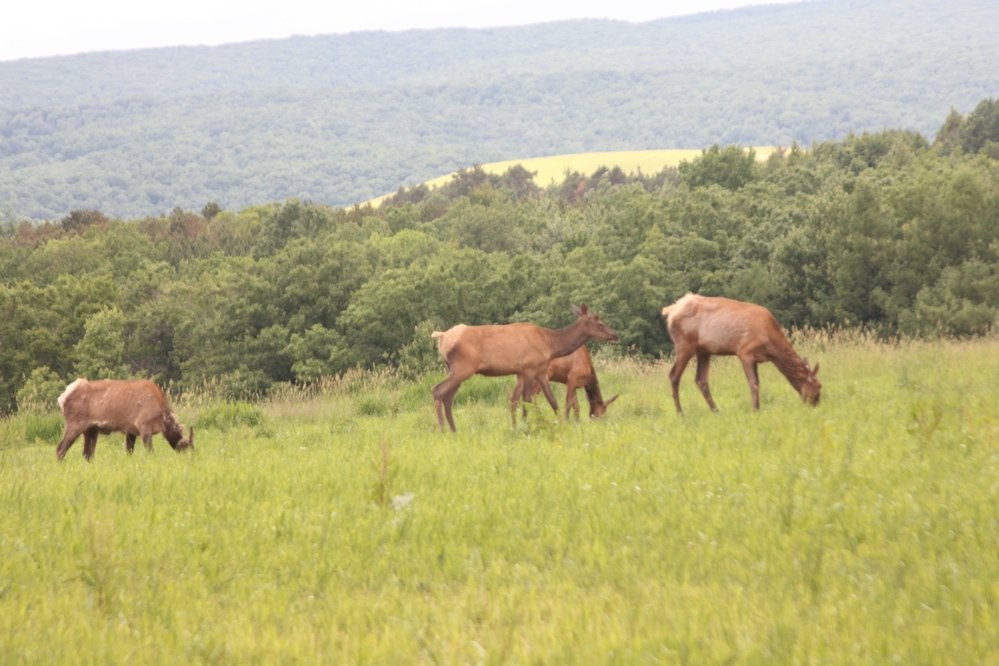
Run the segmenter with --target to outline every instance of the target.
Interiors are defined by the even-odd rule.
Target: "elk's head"
[[[178,442],[177,449],[179,451],[189,449],[194,450],[194,435],[193,426],[188,427],[188,437],[182,439]]]
[[[616,395],[605,402],[601,401],[593,402],[590,405],[590,410],[589,414],[590,418],[599,418],[605,414],[609,405],[615,401],[618,396]]]
[[[817,373],[819,369],[819,364],[817,363],[814,369],[810,368],[806,358],[803,360],[805,373],[804,379],[799,390],[802,400],[806,403],[813,406],[817,406],[820,400],[820,396],[822,385],[817,378]]]
[[[173,449],[174,448],[177,452],[194,448],[194,437],[193,426],[188,428],[188,436],[185,438],[183,434],[183,425],[178,422],[175,415],[172,411],[167,411],[164,417],[164,436]]]
[[[583,324],[583,329],[590,338],[603,341],[616,342],[620,339],[618,333],[605,324],[598,315],[588,311],[588,306],[584,304],[578,307],[573,307],[574,312]]]

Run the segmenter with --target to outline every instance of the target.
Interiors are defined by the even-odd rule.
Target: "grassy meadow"
[[[999,340],[880,344],[860,336],[810,336],[798,349],[821,365],[822,405],[807,408],[771,364],[761,366],[761,411],[753,414],[742,370],[732,358],[712,363],[712,388],[721,412],[709,413],[688,369],[681,386],[685,417],[674,414],[665,364],[597,359],[604,396],[622,394],[605,419],[560,422],[544,407],[530,410],[526,424],[510,427],[506,401],[513,379],[474,378],[460,389],[455,407],[457,434],[437,433],[429,389],[445,372],[408,382],[391,375],[350,375],[328,383],[318,395],[285,395],[257,405],[182,401],[177,406],[182,422],[196,425],[196,453],[179,456],[157,435],[153,451],[125,455],[122,435],[101,436],[93,463],[82,460],[82,439],[58,465],[59,415],[18,415],[0,423],[0,663],[843,663],[999,663]]]

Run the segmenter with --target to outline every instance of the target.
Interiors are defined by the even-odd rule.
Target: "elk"
[[[443,430],[445,414],[451,431],[456,431],[452,413],[452,405],[457,390],[464,381],[476,374],[491,376],[518,375],[517,385],[510,399],[511,419],[516,423],[516,407],[522,396],[528,400],[531,382],[537,383],[554,411],[559,412],[547,378],[547,370],[551,359],[570,354],[589,340],[617,341],[620,336],[584,305],[572,308],[578,319],[562,329],[548,329],[529,323],[472,326],[459,324],[446,331],[434,331],[431,335],[437,341],[439,353],[448,367],[448,376],[432,389],[439,430]]]
[[[604,415],[609,405],[617,399],[617,394],[604,403],[590,353],[586,345],[582,345],[575,351],[569,355],[552,359],[548,367],[547,374],[548,380],[565,384],[567,388],[565,408],[567,415],[573,412],[578,421],[580,413],[579,404],[576,395],[578,387],[584,388],[589,405],[589,418],[597,418]],[[525,400],[530,400],[532,389],[524,391]]]
[[[708,385],[709,362],[712,355],[736,355],[741,362],[750,388],[753,410],[759,410],[759,392],[758,363],[771,361],[800,395],[803,401],[813,406],[818,405],[822,384],[817,380],[818,363],[813,370],[795,351],[772,314],[762,306],[721,297],[708,297],[689,293],[662,310],[666,328],[675,346],[675,360],[669,372],[676,412],[682,414],[678,388],[680,379],[689,360],[697,355],[696,382],[712,412],[717,410]]]
[[[124,432],[126,439],[126,448],[129,454],[133,453],[136,436],[140,436],[147,450],[152,450],[151,437],[161,432],[173,449],[180,451],[194,447],[193,427],[188,430],[188,438],[183,438],[183,429],[169,405],[163,390],[150,380],[102,380],[90,381],[80,377],[65,388],[58,401],[65,423],[63,436],[56,450],[57,459],[62,460],[70,447],[80,435],[84,435],[83,457],[88,460],[94,456],[98,433]]]

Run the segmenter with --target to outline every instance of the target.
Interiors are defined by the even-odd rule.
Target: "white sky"
[[[212,45],[266,38],[341,33],[365,30],[396,30],[444,27],[489,27],[519,25],[574,18],[607,18],[635,22],[755,4],[776,4],[795,0],[699,0],[511,0],[484,2],[473,0],[171,0],[167,2],[147,2],[143,0],[15,0],[6,4],[0,19],[0,61],[97,51],[183,45]]]

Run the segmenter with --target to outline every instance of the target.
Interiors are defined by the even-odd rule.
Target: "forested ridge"
[[[212,200],[231,210],[289,198],[336,206],[348,205],[470,165],[550,154],[719,145],[805,145],[843,139],[851,132],[903,129],[930,136],[951,108],[968,114],[981,99],[999,94],[998,4],[989,0],[932,1],[846,0],[757,7],[635,24],[606,21],[574,21],[490,30],[455,29],[296,38],[221,46],[111,52],[0,63],[0,222],[60,219],[74,209],[95,209],[117,219],[162,215],[176,207],[195,211]]]
[[[762,163],[740,148],[714,146],[692,161],[650,176],[603,168],[591,174],[569,173],[563,182],[541,190],[520,166],[498,177],[477,169],[461,171],[446,187],[401,189],[382,206],[338,208],[294,199],[231,211],[212,205],[127,222],[82,208],[55,222],[10,224],[0,236],[0,403],[3,412],[50,399],[74,376],[146,376],[180,389],[210,390],[226,398],[261,396],[286,384],[307,385],[352,368],[392,367],[412,375],[441,367],[428,333],[458,323],[497,323],[526,320],[555,328],[571,322],[571,304],[587,303],[621,334],[622,345],[602,347],[605,352],[655,358],[671,350],[658,313],[663,306],[690,290],[765,303],[786,327],[865,327],[887,336],[983,335],[995,329],[999,311],[999,101],[986,99],[968,114],[950,113],[931,142],[916,132],[890,130],[779,152]]]

